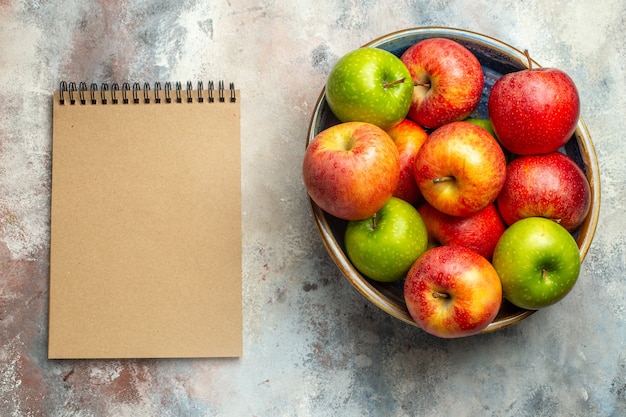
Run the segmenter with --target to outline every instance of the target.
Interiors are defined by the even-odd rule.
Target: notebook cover
[[[53,113],[49,334],[49,358],[112,358],[235,357],[242,355],[240,120],[239,90],[235,102],[196,102],[136,104],[59,104],[59,92],[54,95]]]

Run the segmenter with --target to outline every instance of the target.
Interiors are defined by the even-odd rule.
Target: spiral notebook
[[[49,358],[156,358],[235,357],[242,355],[240,121],[240,92],[231,84],[196,84],[107,84],[63,83],[54,95],[53,120],[50,252]]]

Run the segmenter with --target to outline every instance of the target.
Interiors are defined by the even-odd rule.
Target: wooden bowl
[[[423,27],[399,31],[381,37],[363,46],[382,48],[399,56],[414,43],[427,38],[442,37],[457,41],[473,52],[482,65],[485,76],[485,86],[481,102],[477,110],[479,117],[487,118],[487,100],[488,94],[495,81],[503,74],[527,68],[528,60],[523,52],[496,39],[477,33],[459,29],[440,27]],[[333,260],[350,283],[369,301],[392,316],[411,325],[416,325],[407,310],[403,295],[403,281],[392,283],[383,283],[371,280],[361,275],[351,263],[346,254],[344,243],[344,234],[347,222],[328,214],[311,201],[313,217],[323,242]],[[590,135],[582,118],[580,118],[575,133],[571,139],[561,150],[574,160],[585,172],[591,188],[591,208],[583,224],[572,233],[579,246],[581,261],[585,258],[593,239],[598,220],[600,207],[600,181],[597,157]],[[339,122],[328,107],[323,89],[314,110],[308,131],[307,146],[319,132]],[[497,317],[482,333],[489,332],[516,324],[533,314],[534,310],[525,310],[511,304],[505,300]],[[533,67],[540,67],[539,63],[533,62]]]

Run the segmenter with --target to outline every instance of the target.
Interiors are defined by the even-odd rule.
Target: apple
[[[522,155],[549,153],[557,150],[571,138],[576,128],[580,111],[580,101],[577,89],[573,81],[564,71],[554,68],[534,68],[526,50],[530,68],[503,75],[496,81],[491,90],[488,100],[488,110],[493,127],[501,144],[512,153]]]
[[[481,256],[467,248],[459,246],[440,246],[428,250],[413,264],[406,276],[403,291],[405,302],[410,315],[419,327],[430,334],[444,338],[455,338],[473,335],[480,332],[492,322],[499,311],[502,301],[502,289],[499,277],[491,263]]]
[[[462,217],[448,215],[437,210],[428,203],[423,203],[417,208],[422,217],[431,240],[440,245],[453,245],[462,246],[472,250],[489,260],[498,241],[506,227],[496,207],[493,203],[471,215]]]
[[[414,179],[414,166],[415,156],[426,139],[428,135],[426,131],[420,126],[414,122],[408,119],[404,119],[386,131],[395,143],[398,149],[400,157],[400,177],[398,185],[393,195],[415,205],[421,200],[421,194]]]
[[[414,84],[412,103],[408,113],[408,117],[424,127],[432,129],[437,128],[447,123],[463,120],[471,114],[479,104],[484,84],[484,75],[480,62],[467,48],[455,41],[444,38],[431,38],[417,42],[406,50],[400,58],[408,69]]]
[[[484,119],[476,117],[469,117],[463,120],[474,124],[483,128],[493,136],[497,139],[496,135],[490,120],[488,119]]]
[[[500,278],[505,298],[518,307],[531,310],[535,310],[549,306],[559,301],[568,294],[575,284],[579,274],[581,261],[577,243],[569,232],[556,222],[540,217],[530,217],[517,221],[504,232],[495,249],[492,263]]]
[[[428,239],[426,228],[422,219],[415,207],[403,200],[392,196],[374,216],[363,220],[349,221],[345,233],[345,246],[347,255],[357,270],[367,277],[376,281],[391,282],[404,278],[408,270],[418,257],[427,249]]]
[[[339,59],[331,70],[327,79],[325,90],[326,100],[333,114],[342,122],[355,121],[362,121],[374,124],[384,129],[388,128],[405,118],[411,104],[413,85],[409,72],[399,58],[390,52],[381,49],[370,47],[364,47],[348,53]]]
[[[400,172],[400,163],[398,150],[394,142],[384,130],[372,124],[364,122],[345,122],[330,127],[318,133],[305,150],[302,169],[305,188],[313,201],[323,210],[336,217],[346,220],[356,220],[371,217],[383,206],[392,195],[398,184]]]
[[[539,216],[551,219],[559,223],[569,231],[573,231],[581,225],[587,216],[591,203],[590,185],[583,171],[571,158],[559,151],[546,154],[521,156],[514,159],[508,164],[506,180],[500,194],[497,199],[497,204],[504,221],[510,225],[523,218]]]
[[[425,200],[438,210],[444,213],[455,216],[468,216],[486,207],[494,202],[504,183],[506,174],[506,161],[502,149],[495,139],[485,129],[468,122],[460,121],[447,124],[433,131],[421,147],[415,159],[414,172],[415,180]]]

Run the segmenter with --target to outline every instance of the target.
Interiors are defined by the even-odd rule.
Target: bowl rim
[[[313,200],[309,198],[315,224],[322,238],[323,243],[331,257],[346,279],[364,296],[377,307],[392,316],[412,326],[417,326],[406,308],[385,297],[370,281],[360,274],[351,263],[333,234],[325,213]],[[590,248],[598,224],[601,198],[599,167],[596,151],[586,124],[580,115],[574,135],[581,151],[591,192],[590,210],[584,222],[579,228],[581,238],[577,239],[582,264]],[[454,37],[464,39],[500,50],[512,57],[524,67],[528,67],[529,59],[523,51],[493,37],[465,29],[437,26],[425,26],[400,30],[381,36],[361,46],[364,47],[377,47],[394,40],[413,34],[423,35],[425,37]],[[539,310],[522,310],[518,313],[492,322],[479,333],[486,333],[505,328],[520,322]],[[323,87],[315,105],[309,125],[306,146],[314,139],[317,130],[316,117],[325,103],[325,87]],[[531,56],[532,67],[542,67]]]

